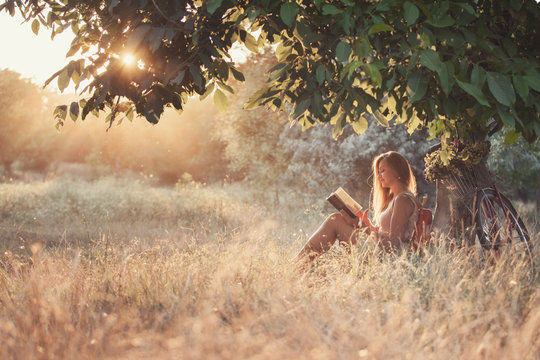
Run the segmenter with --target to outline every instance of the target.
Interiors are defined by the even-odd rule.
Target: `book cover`
[[[352,218],[356,218],[358,212],[362,210],[362,206],[357,202],[340,186],[339,188],[329,195],[327,199],[336,209],[340,211],[342,210],[346,211],[348,215]]]

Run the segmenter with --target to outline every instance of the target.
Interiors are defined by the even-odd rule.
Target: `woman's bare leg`
[[[354,227],[346,222],[341,213],[334,213],[328,217],[312,235],[296,257],[297,262],[309,259],[311,261],[313,260],[326,251],[330,249],[339,235],[342,241],[356,243],[356,237],[352,236],[355,231]]]

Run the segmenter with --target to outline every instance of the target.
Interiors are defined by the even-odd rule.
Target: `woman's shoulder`
[[[419,202],[415,195],[409,190],[397,194],[394,200],[397,204],[398,203],[403,206],[407,206],[407,204],[413,205],[415,209],[419,206]]]

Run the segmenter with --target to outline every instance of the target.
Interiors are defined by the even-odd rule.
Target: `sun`
[[[128,53],[127,53],[123,55],[122,58],[123,63],[127,66],[130,66],[134,64],[135,62],[135,58],[132,54]]]

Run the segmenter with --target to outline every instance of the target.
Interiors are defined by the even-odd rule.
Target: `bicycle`
[[[462,200],[472,219],[475,233],[482,248],[499,252],[504,249],[510,253],[524,255],[531,269],[531,274],[534,278],[535,268],[533,254],[533,246],[530,236],[522,219],[508,198],[500,192],[496,184],[492,181],[493,177],[485,165],[485,161],[481,161],[478,165],[468,168],[460,169],[461,174],[451,173],[440,180],[450,193]],[[428,154],[441,148],[441,144],[437,144],[431,147]]]

